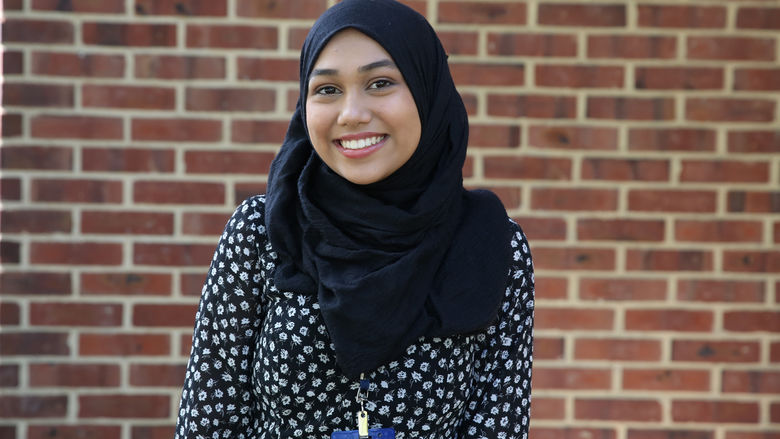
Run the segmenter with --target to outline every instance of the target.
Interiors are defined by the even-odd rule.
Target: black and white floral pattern
[[[355,429],[358,406],[355,397],[359,383],[342,375],[336,365],[334,352],[315,297],[277,290],[271,278],[277,258],[267,239],[263,218],[264,196],[255,196],[245,201],[229,220],[215,253],[201,297],[176,430],[176,439],[330,438],[331,431]],[[508,275],[506,293],[495,324],[478,333],[441,338],[423,337],[407,349],[404,355],[370,373],[370,401],[366,406],[371,427],[395,427],[397,438],[464,439],[489,438],[493,439],[526,438],[529,427],[533,324],[533,270],[527,240],[514,222],[515,233],[511,241],[515,258]]]

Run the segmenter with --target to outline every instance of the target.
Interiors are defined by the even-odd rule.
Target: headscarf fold
[[[273,277],[277,288],[316,296],[342,371],[351,378],[396,358],[421,336],[445,336],[472,332],[488,326],[495,318],[505,287],[511,253],[509,242],[511,233],[505,210],[496,196],[486,191],[466,191],[463,187],[462,173],[468,138],[468,122],[465,108],[451,78],[444,49],[426,19],[405,5],[392,0],[344,0],[326,11],[312,27],[303,46],[300,63],[300,97],[281,149],[270,168],[266,201],[266,224],[271,244],[280,257]],[[363,185],[353,184],[328,168],[314,151],[307,134],[305,105],[310,74],[320,52],[337,32],[351,27],[379,43],[393,58],[414,98],[421,123],[421,139],[411,158],[395,172],[379,182]]]

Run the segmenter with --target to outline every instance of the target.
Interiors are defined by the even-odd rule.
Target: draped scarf
[[[505,288],[511,256],[509,245],[511,232],[504,207],[492,192],[464,190],[462,174],[468,139],[468,122],[465,108],[452,80],[445,52],[434,30],[421,15],[395,0],[345,0],[328,9],[315,23],[306,38],[300,57],[300,96],[281,149],[271,164],[267,188],[265,222],[271,244],[279,256],[273,279],[278,290],[299,292],[316,297],[342,372],[352,378],[398,357],[421,336],[446,336],[477,331],[493,323]],[[422,128],[420,142],[409,160],[384,180],[365,185],[353,184],[328,168],[314,151],[307,133],[305,107],[309,77],[318,56],[331,37],[347,28],[356,29],[377,42],[392,56],[415,101]]]

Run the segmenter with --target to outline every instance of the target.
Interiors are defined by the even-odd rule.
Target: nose
[[[346,93],[342,101],[342,106],[340,110],[337,122],[339,125],[346,126],[356,126],[370,122],[371,118],[371,111],[365,98],[358,93]]]

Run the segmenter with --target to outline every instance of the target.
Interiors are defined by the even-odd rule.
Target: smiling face
[[[415,152],[421,136],[421,125],[416,105],[399,69],[395,65],[390,55],[377,42],[356,30],[346,29],[336,34],[321,51],[310,75],[306,100],[306,121],[311,142],[318,155],[329,168],[352,183],[364,185],[382,180],[401,167]]]

